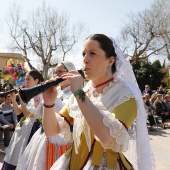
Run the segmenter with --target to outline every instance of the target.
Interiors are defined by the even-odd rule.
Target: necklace
[[[99,94],[96,90],[96,88],[100,87],[114,80],[114,77],[112,77],[112,78],[106,81],[99,84],[95,86],[92,84],[93,88],[94,88],[92,92],[94,97],[98,97]]]
[[[97,88],[106,84],[112,81],[113,79],[114,81],[114,77],[112,77],[112,78],[106,81],[99,84],[95,86],[92,84],[93,88]]]

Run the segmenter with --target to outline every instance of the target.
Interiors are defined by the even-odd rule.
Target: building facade
[[[0,69],[2,73],[6,73],[6,69],[5,68],[7,65],[8,60],[11,59],[20,61],[24,67],[25,60],[23,55],[18,53],[0,53]]]

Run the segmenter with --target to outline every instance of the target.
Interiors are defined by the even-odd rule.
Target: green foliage
[[[145,62],[138,60],[136,62],[132,64],[133,69],[140,89],[143,91],[146,84],[150,85],[150,86],[152,90],[156,90],[160,85],[161,84],[165,87],[167,86],[163,81],[167,74],[168,73],[164,71],[163,73],[162,69],[164,68],[161,64],[159,60],[156,60],[156,61],[152,63],[148,62]]]

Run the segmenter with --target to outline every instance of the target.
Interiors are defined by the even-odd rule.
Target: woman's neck
[[[103,89],[107,86],[109,86],[107,85],[115,79],[113,77],[109,77],[111,78],[108,78],[102,81],[101,80],[99,84],[99,80],[97,84],[95,81],[95,84],[92,80],[92,84],[93,88],[95,88],[98,93],[102,94],[103,93]]]

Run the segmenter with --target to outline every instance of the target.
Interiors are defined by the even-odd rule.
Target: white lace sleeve
[[[52,143],[54,143],[60,145],[63,143],[71,143],[73,142],[71,130],[70,132],[70,125],[65,121],[63,117],[62,117],[58,114],[56,112],[56,116],[61,130],[59,135],[57,136],[60,136],[60,137],[59,137],[53,136],[49,137],[49,141]],[[64,139],[59,141],[58,140],[61,136],[62,139]]]
[[[104,148],[107,149],[111,149],[115,151],[116,152],[125,152],[128,148],[129,139],[129,135],[127,130],[122,123],[111,114],[111,112],[107,111],[100,110],[100,112],[103,116],[103,124],[109,128],[110,136],[114,138],[113,142],[105,144],[101,143]],[[96,140],[100,140],[97,138],[96,136]]]
[[[55,144],[57,144],[59,146],[67,145],[69,143],[67,141],[63,139],[60,135],[57,135],[49,137],[49,142]]]

